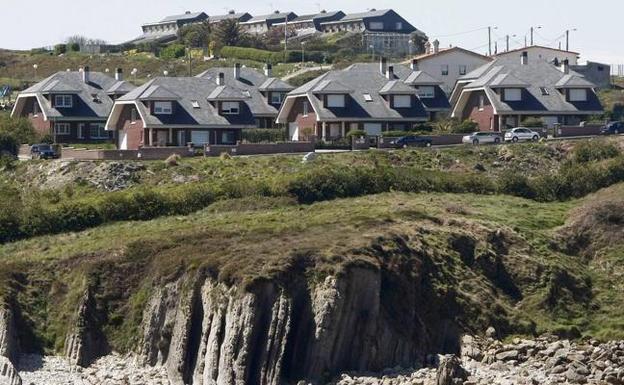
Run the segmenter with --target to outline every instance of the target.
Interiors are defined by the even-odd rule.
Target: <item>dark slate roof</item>
[[[223,15],[210,16],[209,18],[209,22],[212,23],[217,23],[221,21],[233,19],[237,20],[246,21],[252,18],[250,14],[246,12],[241,12],[243,13],[230,13]]]
[[[113,101],[106,92],[118,82],[115,79],[101,72],[89,72],[89,83],[84,83],[82,72],[76,71],[71,72],[58,72],[23,91],[22,94],[35,94],[40,95],[70,93],[78,96],[78,101],[74,103],[73,108],[65,108],[57,109],[52,107],[50,101],[42,97],[38,99],[45,104],[41,106],[45,115],[49,118],[74,118],[78,117],[91,118],[107,118],[113,105]],[[135,87],[130,84],[125,84],[124,88],[129,89]]]
[[[265,15],[255,16],[250,19],[244,23],[253,23],[264,22],[270,20],[283,20],[287,17],[291,20],[297,17],[296,13],[290,12],[276,12],[269,14]]]
[[[136,101],[142,117],[146,120],[146,126],[174,126],[185,125],[190,127],[195,126],[234,126],[238,127],[255,125],[255,120],[246,102],[241,102],[240,115],[219,115],[218,111],[208,100],[210,94],[219,88],[214,79],[191,77],[158,77],[118,99],[119,102]],[[141,101],[144,94],[149,94],[154,88],[172,90],[180,97],[173,103],[177,103],[172,115],[151,115],[146,107]],[[193,107],[196,102],[199,108]]]
[[[108,94],[114,94],[116,95],[125,94],[131,91],[136,88],[134,85],[126,81],[120,80],[122,81],[116,81],[107,91]]]
[[[382,10],[373,10],[365,12],[348,14],[343,18],[339,21],[349,21],[360,20],[365,18],[374,17],[384,16],[385,15],[391,11],[391,9],[386,9]]]
[[[546,113],[550,111],[565,113],[602,111],[603,109],[595,93],[590,90],[587,102],[568,102],[558,89],[567,87],[578,88],[593,88],[593,84],[579,74],[573,71],[566,74],[552,64],[540,59],[530,59],[526,65],[522,65],[519,53],[516,57],[501,57],[473,71],[460,79],[469,83],[464,88],[464,92],[469,92],[476,89],[485,89],[487,95],[498,112],[542,112]],[[498,88],[523,88],[523,95],[522,100],[517,102],[504,102],[494,90]]]
[[[290,91],[293,87],[287,83],[279,79],[267,77],[265,74],[255,69],[247,67],[241,67],[240,72],[240,78],[236,79],[234,75],[234,67],[218,67],[209,69],[196,76],[201,78],[210,79],[216,82],[219,73],[224,73],[224,84],[238,89],[248,91],[250,95],[251,99],[246,101],[254,115],[263,116],[277,116],[279,106],[275,106],[268,103],[266,97],[261,92],[261,87],[267,85],[267,82],[281,84],[289,87],[283,91]],[[278,91],[276,88],[274,91]]]
[[[301,15],[291,20],[291,22],[295,22],[312,21],[316,19],[321,18],[333,17],[342,13],[342,11],[330,11],[328,12],[322,12],[314,14]]]
[[[405,83],[415,86],[422,85],[439,85],[443,83],[443,82],[437,79],[425,72],[420,70],[418,71],[414,71],[406,78]]]
[[[144,100],[176,100],[182,98],[178,94],[170,90],[166,86],[155,84],[149,87],[142,92],[139,99]]]
[[[272,77],[273,78],[269,78],[257,88],[261,91],[282,91],[286,92],[290,91],[294,89],[294,87],[281,79]]]
[[[326,79],[328,80],[323,80],[316,84],[316,85],[312,90],[312,92],[319,94],[345,93],[349,93],[353,92],[353,89],[345,85],[338,80],[332,80]]]
[[[415,89],[407,84],[403,81],[399,80],[389,80],[379,91],[379,95],[403,94],[407,94],[412,95],[415,93]]]
[[[203,19],[207,19],[208,17],[207,13],[201,12],[191,12],[189,13],[188,13],[177,15],[168,16],[161,20],[162,23],[171,22],[183,21],[192,20],[200,18]]]
[[[208,100],[241,100],[239,101],[250,99],[251,97],[250,93],[247,91],[225,85],[221,85],[214,89],[208,96]]]
[[[396,79],[390,82],[380,71],[379,64],[358,63],[341,70],[336,70],[328,72],[292,91],[288,96],[307,96],[312,104],[320,119],[327,120],[346,118],[369,120],[421,120],[429,118],[427,109],[449,109],[450,105],[444,92],[437,85],[435,97],[427,100],[416,97],[418,91],[404,83],[413,71],[407,66],[397,64],[393,65]],[[324,91],[329,84],[341,84],[343,89],[347,89],[351,100],[346,108],[323,108],[322,97],[318,90]],[[390,108],[380,92],[383,88],[393,89],[396,88],[402,94],[409,88],[417,101],[414,107],[410,109],[396,109]],[[371,101],[367,101],[365,95],[370,96]]]

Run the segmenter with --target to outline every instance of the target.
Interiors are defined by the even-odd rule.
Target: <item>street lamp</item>
[[[372,60],[374,63],[375,59],[374,45],[372,45],[372,44],[368,47],[371,49]]]
[[[566,30],[565,34],[566,36],[566,51],[569,51],[569,40],[570,32],[576,32],[577,30],[577,28],[572,28],[574,29],[570,29]]]
[[[533,25],[530,29],[530,45],[533,46],[534,44],[534,30],[537,29],[541,29],[542,27],[543,26],[539,26],[533,27]]]
[[[35,79],[37,78],[37,74],[38,64],[33,64],[34,73],[34,77]]]
[[[301,52],[302,68],[305,64],[305,46],[306,42],[304,41],[305,42],[301,42]]]
[[[492,40],[491,33],[492,35],[492,30],[496,30],[499,28],[495,26],[494,27],[490,26],[488,26],[488,52],[489,56],[492,56]]]
[[[412,57],[412,46],[414,43],[415,42],[411,39],[409,40],[408,41],[408,56]]]
[[[169,71],[165,70],[164,69],[163,74],[166,78],[169,74]]]
[[[135,83],[137,79],[138,70],[137,68],[133,68],[131,72],[131,75],[135,76],[134,77]]]

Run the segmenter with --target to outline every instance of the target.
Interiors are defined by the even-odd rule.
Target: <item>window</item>
[[[444,76],[448,76],[449,74],[449,65],[442,65],[441,68],[441,75]]]
[[[587,101],[587,90],[585,89],[570,89],[569,94],[569,100],[572,101]]]
[[[137,119],[137,110],[134,108],[132,108],[131,111],[131,123],[135,123]]]
[[[72,97],[71,95],[56,95],[55,98],[55,107],[58,108],[70,108],[73,106],[73,102]]]
[[[193,108],[195,109],[199,109],[200,107],[199,102],[196,100],[192,100],[191,103]]]
[[[547,96],[551,94],[550,93],[549,90],[545,87],[540,87],[540,91],[543,96]]]
[[[394,98],[394,108],[410,108],[411,106],[411,95],[395,95]]]
[[[383,22],[370,22],[369,25],[369,29],[374,30],[382,30],[384,29],[384,25]]]
[[[68,123],[55,123],[54,126],[54,131],[55,135],[69,135],[70,133],[70,124]]]
[[[154,105],[154,113],[157,114],[172,114],[172,102],[155,102]]]
[[[97,123],[93,124],[90,124],[89,134],[91,139],[104,139],[109,138],[108,133],[105,129],[105,124],[101,123]]]
[[[235,131],[222,131],[221,136],[221,143],[224,144],[236,144],[236,135]]]
[[[504,89],[504,100],[507,101],[518,101],[522,100],[522,90],[520,89],[514,88],[516,89]]]
[[[39,105],[37,100],[34,100],[33,107],[33,114],[36,118],[39,113]]]
[[[274,91],[271,95],[271,104],[275,104],[278,105],[282,103],[283,99],[283,93],[275,92]]]
[[[372,96],[368,93],[364,93],[366,94],[363,94],[364,100],[367,102],[372,102],[373,100]]]
[[[401,30],[403,29],[403,25],[402,22],[396,22],[395,27],[396,30]]]
[[[342,108],[346,107],[345,106],[345,96],[343,95],[327,95],[327,107]]]
[[[467,66],[465,65],[459,65],[459,75],[466,75],[467,71]]]
[[[223,102],[222,107],[222,114],[226,114],[235,115],[239,114],[239,102]]]
[[[421,98],[433,98],[435,95],[435,90],[434,86],[420,86],[418,89],[418,96]]]
[[[79,123],[77,129],[77,138],[80,139],[84,139],[84,134],[86,126],[87,125],[83,123]]]
[[[485,102],[485,97],[484,95],[480,95],[479,98],[479,111],[483,111],[484,110]]]
[[[303,103],[303,114],[301,114],[305,117],[307,117],[309,113],[309,104],[307,100],[304,100]]]

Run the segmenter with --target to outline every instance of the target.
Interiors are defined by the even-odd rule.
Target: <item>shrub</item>
[[[54,46],[54,54],[58,56],[58,55],[65,54],[67,51],[67,45],[65,44],[58,44]]]
[[[252,48],[230,46],[226,46],[220,49],[220,57],[243,60],[250,60],[274,64],[282,62],[294,62],[296,63],[301,61],[301,51],[297,50],[285,51],[271,51]],[[306,51],[304,53],[306,61],[323,62],[324,58],[324,52]]]
[[[573,154],[573,158],[575,162],[583,163],[602,160],[616,157],[620,155],[620,151],[618,147],[612,143],[606,143],[599,141],[586,141],[578,144],[574,149]]]
[[[455,133],[470,133],[474,132],[478,130],[478,124],[475,122],[471,120],[465,120],[460,123],[452,127],[452,132]]]
[[[288,140],[285,130],[281,129],[244,129],[242,132],[242,139],[247,142],[251,143],[282,142]]]
[[[347,132],[346,136],[349,137],[362,137],[367,136],[367,133],[363,130],[351,130]]]
[[[186,52],[184,45],[178,44],[172,44],[162,49],[159,54],[162,59],[176,59],[185,56]]]
[[[531,117],[529,117],[521,121],[523,122],[520,124],[525,127],[532,128],[543,128],[545,125],[543,119],[539,118]]]

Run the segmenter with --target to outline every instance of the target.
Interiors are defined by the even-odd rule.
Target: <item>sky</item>
[[[392,8],[432,39],[437,37],[442,47],[457,46],[483,53],[487,51],[487,26],[494,27],[492,41],[498,40],[499,51],[505,47],[505,35],[510,34],[511,49],[521,47],[532,26],[536,27],[535,44],[557,47],[560,41],[565,48],[564,31],[570,30],[570,50],[581,52],[581,61],[589,60],[612,64],[624,64],[624,47],[619,29],[624,8],[624,0],[595,0],[591,1],[569,0],[481,0],[477,1],[459,0],[408,0],[398,1],[376,0],[300,0],[296,2],[283,0],[229,0],[225,1],[189,0],[180,1],[162,0],[0,0],[0,15],[3,31],[0,35],[0,48],[23,49],[54,45],[75,34],[102,39],[112,43],[127,41],[141,34],[141,24],[186,11],[203,11],[210,15],[224,14],[228,10],[245,11],[255,15],[267,14],[275,10],[288,10],[300,14],[313,13],[322,9],[348,12],[361,12],[371,8],[381,9]]]

